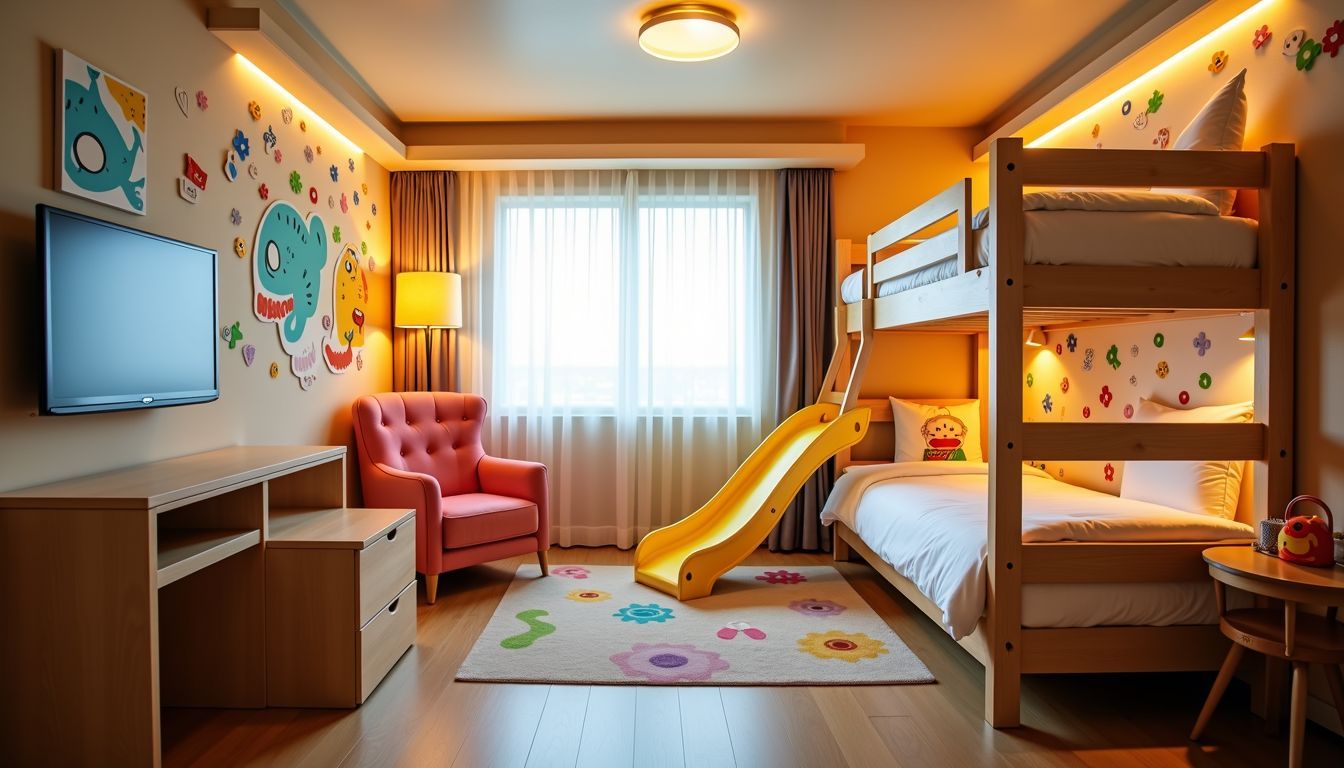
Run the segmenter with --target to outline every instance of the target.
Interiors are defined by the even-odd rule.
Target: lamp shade
[[[401,272],[395,276],[395,326],[403,328],[460,328],[462,324],[461,277],[455,273],[439,272]]]

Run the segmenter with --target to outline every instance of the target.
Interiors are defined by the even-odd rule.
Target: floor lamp
[[[462,327],[461,278],[460,274],[445,272],[400,272],[395,277],[395,305],[394,326],[405,329],[420,329],[423,333],[425,354],[423,387],[417,369],[413,388],[423,391],[432,390],[432,329],[454,329]]]

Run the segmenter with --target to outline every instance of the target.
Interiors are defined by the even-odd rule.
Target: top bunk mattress
[[[1237,217],[1200,215],[1159,211],[1115,211],[1041,210],[1025,212],[1025,260],[1026,264],[1101,266],[1195,267],[1253,268],[1256,264],[1257,221]],[[960,272],[956,258],[949,258],[877,285],[877,297],[887,296],[956,276]],[[973,239],[977,264],[988,267],[994,257],[989,227],[974,230]],[[862,299],[864,276],[862,271],[850,275],[842,284],[842,300],[849,304]]]

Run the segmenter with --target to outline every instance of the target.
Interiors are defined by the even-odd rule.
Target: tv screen
[[[218,398],[216,251],[39,204],[37,208],[37,242],[42,263],[45,340],[45,374],[41,406],[43,413],[60,414],[168,406],[211,401]]]

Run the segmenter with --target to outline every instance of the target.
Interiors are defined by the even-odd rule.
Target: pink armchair
[[[548,574],[549,523],[547,471],[543,464],[486,456],[480,441],[481,425],[488,409],[485,400],[477,395],[437,392],[408,392],[362,396],[353,405],[353,419],[365,504],[375,507],[416,508],[416,569],[425,576],[427,603],[435,603],[438,577],[442,572],[525,553],[536,552],[543,576]]]

